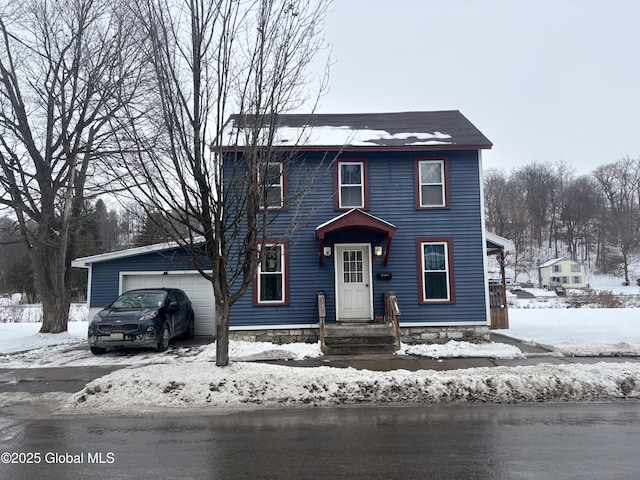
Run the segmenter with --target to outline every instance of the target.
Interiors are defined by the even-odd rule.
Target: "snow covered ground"
[[[266,343],[232,342],[230,350],[231,364],[223,369],[215,366],[215,344],[174,348],[162,354],[149,351],[115,352],[93,357],[86,345],[87,322],[80,307],[69,324],[69,332],[61,335],[40,335],[38,322],[16,323],[0,323],[0,368],[15,368],[108,365],[120,365],[124,367],[92,382],[82,391],[64,398],[65,412],[119,412],[133,403],[141,411],[167,407],[212,408],[252,405],[273,406],[400,402],[405,403],[459,402],[588,401],[640,398],[640,361],[633,359],[627,362],[566,365],[553,365],[543,362],[533,366],[476,368],[440,372],[428,370],[413,372],[401,370],[378,372],[326,367],[304,368],[263,364],[254,360],[283,358],[298,359],[322,355],[317,344],[274,345]],[[640,355],[640,308],[613,309],[511,308],[510,313],[510,329],[497,332],[527,342],[547,346],[557,351],[557,355],[598,356]],[[459,357],[522,358],[527,356],[516,347],[500,343],[475,344],[451,341],[444,345],[403,346],[398,355],[422,355],[436,358]],[[0,405],[11,400],[11,394],[2,394]]]

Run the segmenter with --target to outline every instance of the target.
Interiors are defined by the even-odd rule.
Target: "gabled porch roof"
[[[316,227],[316,236],[319,240],[319,266],[322,266],[323,258],[323,247],[325,235],[338,231],[346,229],[354,229],[367,230],[386,235],[386,246],[383,264],[387,264],[391,240],[397,229],[395,225],[359,209],[352,209],[328,221],[321,224]]]

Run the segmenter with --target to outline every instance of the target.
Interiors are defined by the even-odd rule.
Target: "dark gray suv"
[[[179,336],[193,337],[195,317],[191,302],[182,290],[170,288],[149,288],[128,291],[120,296],[111,304],[96,314],[88,328],[88,340],[92,354],[101,354],[112,348],[126,348],[141,347],[154,348],[160,352],[167,350],[170,339]]]

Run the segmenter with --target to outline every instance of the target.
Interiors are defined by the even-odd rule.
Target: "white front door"
[[[373,307],[372,302],[370,248],[369,244],[344,244],[335,246],[336,296],[336,304],[337,308],[336,321],[369,321],[373,319],[372,314]]]

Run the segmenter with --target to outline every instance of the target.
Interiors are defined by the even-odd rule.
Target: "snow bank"
[[[188,369],[177,365],[153,365],[113,372],[88,384],[84,390],[72,396],[65,409],[80,413],[87,410],[110,412],[133,409],[138,413],[164,407],[231,407],[245,405],[278,406],[322,406],[376,403],[430,403],[485,402],[505,403],[554,401],[573,402],[640,398],[640,365],[632,363],[555,366],[548,364],[526,367],[498,367],[467,369],[442,372],[426,371],[410,372],[403,370],[387,372],[321,367],[311,369],[259,364],[235,363],[221,369],[206,361],[191,364]]]

